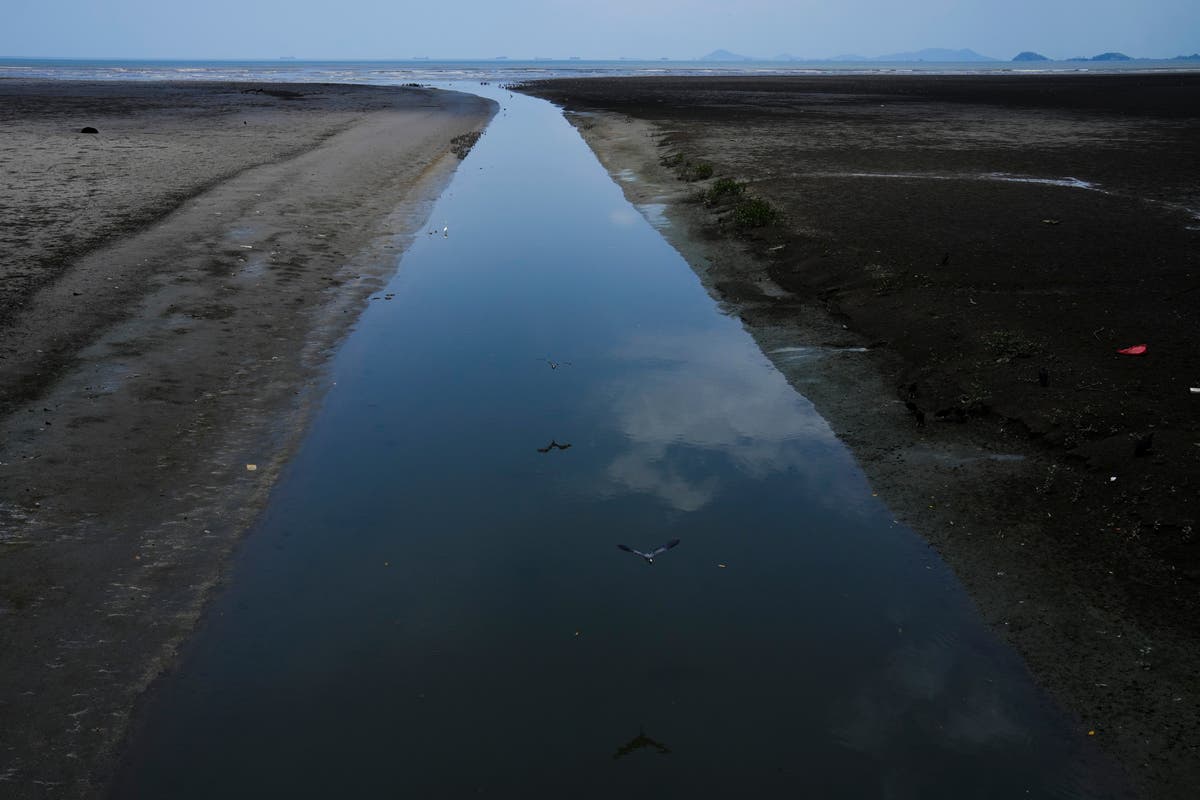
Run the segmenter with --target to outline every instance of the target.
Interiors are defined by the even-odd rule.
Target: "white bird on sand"
[[[623,544],[618,544],[617,547],[621,550],[634,554],[642,558],[652,565],[655,557],[676,546],[680,543],[680,539],[674,539],[665,544],[648,553],[637,550]]]

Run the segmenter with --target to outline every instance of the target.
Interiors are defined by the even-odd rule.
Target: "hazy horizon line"
[[[390,56],[302,56],[293,54],[213,57],[194,55],[183,56],[69,55],[14,55],[0,54],[0,60],[84,60],[173,62],[196,61],[225,62],[256,61],[355,62],[399,62],[422,61],[460,62],[522,61],[580,61],[599,62],[622,61],[662,61],[720,63],[736,63],[740,60],[760,63],[873,61],[893,55],[904,55],[932,51],[970,51],[981,57],[1000,62],[1010,62],[1011,58],[991,56],[968,47],[928,47],[913,50],[869,56],[852,53],[843,54],[852,58],[832,56],[795,56],[787,53],[771,57],[749,56],[733,52],[735,59],[715,59],[704,56],[690,57],[668,56],[581,56],[576,54],[548,56],[512,56],[503,54],[488,56],[436,56],[430,55]],[[1112,49],[1102,51],[1090,56],[1081,54],[1069,57],[1045,56],[1052,61],[1084,60],[1108,53],[1120,53],[1134,60],[1169,60],[1196,55],[1200,50],[1169,55],[1131,55],[1122,51]],[[717,48],[709,53],[730,52],[722,48]],[[1038,51],[1022,50],[1015,54]]]

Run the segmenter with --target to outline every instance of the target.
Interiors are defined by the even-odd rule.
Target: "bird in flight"
[[[548,364],[552,370],[556,370],[560,367],[571,366],[573,362],[562,362],[553,360],[549,358],[538,359],[544,361]]]
[[[637,550],[623,544],[616,545],[620,550],[634,554],[646,560],[648,564],[653,564],[655,557],[676,546],[680,543],[680,539],[674,539],[648,553]]]
[[[540,453],[547,453],[555,449],[564,450],[569,449],[572,445],[569,443],[563,444],[557,443],[557,441],[552,439],[552,441],[547,446],[536,449]]]

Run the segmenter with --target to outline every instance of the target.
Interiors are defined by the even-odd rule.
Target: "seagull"
[[[667,543],[648,553],[643,552],[629,547],[623,544],[618,544],[617,547],[621,550],[637,555],[644,559],[647,563],[652,565],[655,557],[676,546],[680,543],[680,539],[673,539]]]
[[[564,450],[568,449],[572,446],[570,443],[562,444],[557,443],[554,439],[546,446],[542,448],[537,448],[538,453],[547,453],[554,449]]]
[[[556,370],[561,366],[571,366],[573,362],[563,362],[555,361],[549,358],[545,358],[543,359],[538,359],[546,362],[552,370]]]

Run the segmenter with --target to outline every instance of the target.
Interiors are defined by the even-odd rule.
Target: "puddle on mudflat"
[[[868,353],[870,348],[858,346],[839,347],[831,346],[815,346],[791,346],[776,348],[770,351],[771,355],[777,356],[784,360],[800,360],[821,357],[839,353]]]
[[[989,181],[1013,183],[1023,183],[1054,186],[1087,190],[1110,194],[1095,183],[1072,177],[1059,177],[1051,178],[1031,176],[1022,176],[1005,173],[961,174],[913,173],[844,172],[829,172],[825,173],[802,173],[796,177],[837,177],[882,179],[956,181]]]
[[[980,461],[990,461],[1006,463],[1017,463],[1025,460],[1024,456],[1020,454],[993,453],[971,448],[960,448],[954,451],[938,450],[920,447],[915,447],[906,451],[906,460],[913,462],[923,461],[954,466],[959,466]]]
[[[417,236],[385,291],[393,301],[371,303],[334,361],[326,401],[183,659],[153,698],[114,791],[115,797],[457,797],[466,795],[605,797],[713,796],[930,797],[1102,796],[1103,776],[1081,735],[1046,702],[1017,657],[981,625],[957,581],[922,541],[890,518],[826,423],[762,355],[736,319],[723,316],[684,261],[624,198],[573,128],[545,102],[495,91],[505,105],[437,203],[427,229],[450,234]],[[617,546],[648,552],[678,538],[680,543],[647,562]]]
[[[1045,178],[1013,175],[1005,173],[990,173],[980,177],[982,179],[1002,182],[1023,183],[1056,186],[1067,188],[1075,188],[1109,194],[1095,183],[1072,177],[1052,178]]]

